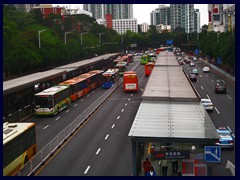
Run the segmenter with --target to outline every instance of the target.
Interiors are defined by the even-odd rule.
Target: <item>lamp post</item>
[[[69,32],[65,32],[64,35],[64,41],[66,45],[66,35],[73,32],[73,31]]]
[[[82,35],[87,34],[87,32],[83,33],[81,33],[81,46],[83,42],[82,41]]]
[[[45,31],[49,29],[45,29],[43,30],[39,30],[38,32],[39,44],[39,48],[41,48],[41,47],[40,34]]]
[[[101,35],[105,33],[99,33],[99,44],[101,44]]]

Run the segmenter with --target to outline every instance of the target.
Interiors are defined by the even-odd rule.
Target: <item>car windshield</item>
[[[202,100],[202,103],[212,103],[210,101],[206,100]]]
[[[221,136],[230,136],[230,133],[225,131],[226,132],[219,132],[218,134]]]

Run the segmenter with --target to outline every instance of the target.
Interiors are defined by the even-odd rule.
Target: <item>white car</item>
[[[206,66],[205,67],[204,66],[202,70],[204,71],[202,72],[210,72],[210,68]]]
[[[210,99],[201,99],[201,102],[204,107],[207,111],[213,111],[213,105]]]
[[[195,57],[193,57],[193,61],[197,61],[197,58]]]

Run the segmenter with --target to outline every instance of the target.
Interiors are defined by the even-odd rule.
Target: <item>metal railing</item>
[[[96,109],[100,107],[107,98],[122,84],[123,80],[121,77],[110,89],[109,89],[101,96],[94,102],[83,112],[71,123],[65,128],[53,139],[36,154],[32,159],[28,161],[25,165],[17,174],[17,176],[29,176],[33,174],[40,166],[44,164],[47,159],[48,158],[52,155],[53,155],[56,149],[60,147],[63,142],[66,141],[69,136],[70,136],[93,114]],[[131,71],[135,69],[140,65],[138,64],[129,70]]]

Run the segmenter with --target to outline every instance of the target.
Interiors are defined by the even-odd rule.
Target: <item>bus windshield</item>
[[[36,109],[37,108],[51,108],[53,107],[52,100],[52,96],[35,96],[34,101]]]

